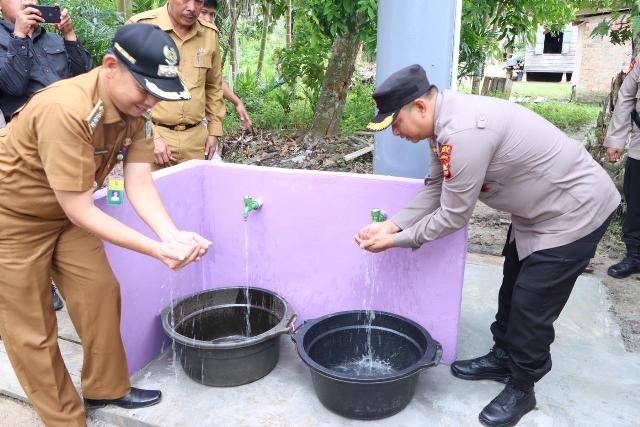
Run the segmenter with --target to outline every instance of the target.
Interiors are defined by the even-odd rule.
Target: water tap
[[[379,209],[373,209],[372,208],[371,213],[372,222],[382,222],[386,220],[387,216],[385,212]]]
[[[263,203],[262,199],[258,198],[254,198],[249,196],[245,196],[243,200],[244,200],[244,207],[243,216],[245,220],[248,218],[250,212],[254,210],[260,209],[262,207]]]

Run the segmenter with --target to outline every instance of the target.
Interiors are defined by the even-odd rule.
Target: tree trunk
[[[238,56],[239,49],[237,37],[237,24],[240,13],[240,6],[237,0],[229,0],[228,7],[229,5],[229,13],[231,20],[229,32],[228,50],[225,51],[222,60],[223,65],[226,61],[227,52],[229,52],[230,58],[231,75],[233,80],[237,78],[239,71],[239,63]],[[228,83],[232,85],[232,82]]]
[[[270,16],[270,2],[266,0],[263,4],[263,23],[260,48],[258,62],[256,71],[256,75],[260,76],[262,69],[263,65],[267,39]]]
[[[285,16],[286,14],[285,29],[285,44],[286,48],[290,48],[291,47],[292,37],[292,0],[289,0],[287,10]]]
[[[116,7],[118,12],[122,13],[126,21],[131,16],[132,12],[132,5],[131,0],[116,0]]]
[[[472,83],[472,89],[471,93],[476,95],[480,94],[480,90],[482,85],[482,83],[484,76],[485,65],[483,63],[480,69],[480,74],[476,76],[473,76]]]
[[[362,43],[348,36],[343,36],[335,39],[333,43],[332,50],[319,98],[315,110],[313,123],[306,137],[318,140],[326,136],[336,135],[339,130],[342,114],[355,68],[355,62]]]

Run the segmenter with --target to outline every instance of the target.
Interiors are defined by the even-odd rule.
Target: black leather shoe
[[[52,292],[53,306],[55,310],[56,311],[57,311],[61,310],[64,306],[64,304],[57,291],[55,285],[52,284]]]
[[[640,247],[635,246],[627,245],[627,254],[624,259],[620,262],[612,266],[607,270],[607,274],[612,277],[620,279],[625,278],[632,274],[640,272]]]
[[[508,355],[506,351],[500,348],[494,346],[489,353],[483,356],[473,359],[456,361],[451,366],[451,371],[453,375],[459,378],[467,380],[493,380],[505,383],[510,380],[511,374],[508,364]]]
[[[523,415],[535,408],[536,402],[533,386],[526,389],[521,388],[512,382],[509,382],[500,394],[495,398],[483,409],[479,415],[479,421],[486,426],[497,427],[507,427],[516,425]]]
[[[91,399],[85,398],[84,401],[86,406],[90,409],[100,408],[110,404],[129,409],[141,408],[154,405],[160,402],[161,398],[161,390],[145,390],[132,387],[128,395],[118,399],[106,400]]]

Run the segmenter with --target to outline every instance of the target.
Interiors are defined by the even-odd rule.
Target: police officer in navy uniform
[[[492,426],[511,426],[536,406],[534,385],[551,369],[550,346],[554,339],[554,323],[568,299],[577,278],[589,263],[621,198],[610,177],[591,157],[581,143],[570,138],[546,120],[526,108],[495,98],[467,95],[448,90],[440,91],[430,83],[423,68],[413,64],[394,73],[375,90],[373,97],[380,111],[368,127],[376,132],[391,126],[394,134],[415,143],[428,138],[431,150],[426,185],[406,206],[387,221],[370,224],[359,231],[355,238],[360,247],[372,252],[379,252],[392,247],[416,248],[462,228],[469,222],[477,199],[494,208],[511,213],[512,223],[503,252],[505,259],[496,319],[491,328],[495,345],[488,354],[474,359],[454,362],[450,368],[454,376],[468,380],[489,379],[507,383],[503,391],[479,412],[480,422]]]
[[[611,266],[607,272],[613,278],[625,278],[632,274],[640,272],[640,119],[637,112],[640,107],[640,74],[637,58],[632,61],[630,69],[619,90],[615,106],[603,145],[607,148],[607,159],[613,163],[618,162],[628,142],[628,156],[626,161],[623,188],[624,197],[626,204],[626,211],[622,229],[622,239],[626,246],[626,256],[619,262]]]

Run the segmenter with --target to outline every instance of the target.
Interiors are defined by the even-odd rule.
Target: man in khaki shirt
[[[632,274],[640,272],[640,119],[637,114],[640,106],[640,66],[634,58],[631,64],[630,69],[619,90],[616,103],[603,145],[607,148],[607,159],[613,163],[619,161],[628,142],[628,155],[625,165],[623,191],[626,204],[626,211],[622,231],[622,239],[627,248],[626,256],[619,262],[611,266],[606,273],[615,278],[625,278]]]
[[[508,383],[503,391],[481,411],[479,418],[482,423],[493,426],[513,425],[536,405],[533,387],[551,368],[550,346],[554,339],[553,325],[569,297],[576,279],[585,269],[607,227],[611,215],[619,204],[620,197],[612,181],[578,141],[572,140],[546,120],[527,109],[499,99],[461,94],[447,90],[441,92],[430,84],[423,68],[413,64],[393,74],[379,86],[373,95],[380,111],[368,128],[380,130],[392,125],[393,133],[414,143],[429,138],[431,149],[429,172],[424,187],[407,206],[387,221],[366,226],[356,236],[357,243],[367,251],[378,252],[393,247],[416,248],[462,228],[468,223],[478,198],[491,207],[511,213],[512,223],[505,247],[504,277],[500,291],[496,319],[491,328],[495,344],[489,354],[475,359],[455,362],[451,368],[453,375],[465,379],[490,379]]]
[[[198,19],[205,0],[169,0],[165,6],[135,15],[128,21],[157,25],[171,37],[178,47],[182,59],[179,71],[192,96],[190,100],[172,103],[161,102],[152,109],[156,169],[193,159],[211,159],[218,145],[218,139],[223,133],[222,124],[225,112],[223,99],[218,30],[214,24]],[[206,127],[202,122],[204,118],[208,119]]]
[[[187,99],[189,94],[178,77],[179,54],[171,38],[155,26],[137,24],[121,28],[115,35],[112,52],[106,55],[100,68],[74,78],[57,82],[38,92],[16,113],[7,127],[0,130],[0,292],[0,334],[16,375],[46,426],[86,426],[85,408],[66,369],[58,346],[56,317],[52,305],[49,279],[52,275],[67,303],[69,314],[82,341],[84,358],[81,383],[85,404],[91,408],[113,404],[127,408],[138,408],[155,404],[162,398],[160,391],[131,388],[120,330],[120,294],[119,285],[107,261],[102,240],[154,257],[176,271],[204,255],[211,243],[197,234],[179,230],[166,212],[151,178],[150,164],[153,160],[153,143],[146,133],[143,115],[160,100]],[[92,198],[94,181],[101,185],[113,167],[122,160],[127,200],[160,240],[154,240],[126,226],[96,207]]]

